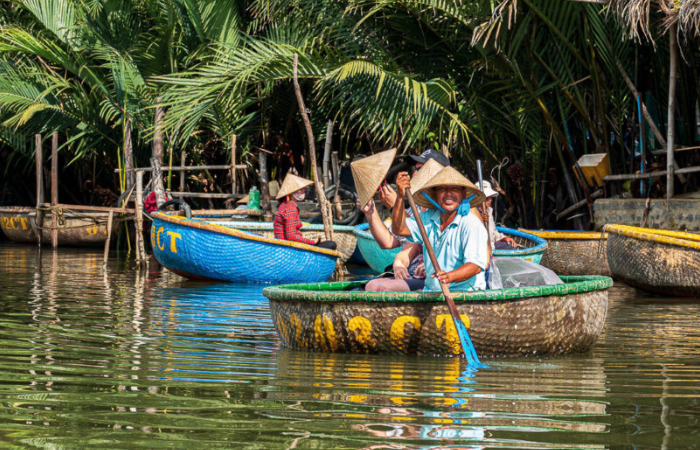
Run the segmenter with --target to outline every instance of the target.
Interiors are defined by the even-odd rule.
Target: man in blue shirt
[[[489,264],[488,233],[474,207],[484,202],[485,196],[476,186],[453,168],[447,166],[413,195],[417,203],[428,208],[421,217],[441,271],[436,272],[429,258],[425,257],[426,282],[424,291],[439,292],[441,282],[449,285],[450,291],[486,289],[486,283],[484,273]],[[409,241],[423,244],[426,253],[425,244],[415,219],[406,217],[403,205],[406,189],[410,187],[410,179],[405,171],[397,175],[398,199],[393,211],[393,222],[392,227],[395,234],[407,237]]]

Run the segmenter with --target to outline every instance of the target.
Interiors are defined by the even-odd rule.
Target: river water
[[[260,286],[187,282],[152,263],[148,269],[136,270],[132,259],[112,257],[103,271],[101,252],[62,249],[56,252],[1,242],[0,247],[0,443],[3,448],[216,449],[472,449],[495,448],[700,448],[700,302],[651,296],[623,285],[612,287],[605,332],[590,353],[568,357],[484,359],[490,368],[468,371],[463,360],[445,357],[407,357],[307,353],[280,347]]]

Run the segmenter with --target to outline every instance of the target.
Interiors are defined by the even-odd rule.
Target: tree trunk
[[[312,169],[312,175],[322,215],[324,227],[324,232],[326,240],[332,240],[332,221],[329,217],[329,206],[323,188],[323,184],[319,181],[315,149],[315,143],[313,133],[302,95],[298,80],[298,55],[294,53],[293,66],[293,79],[295,91],[300,111],[308,138],[309,155]]]
[[[124,127],[124,148],[125,166],[126,186],[125,191],[129,191],[135,182],[134,163],[133,147],[131,135],[131,130],[130,119],[126,117]]]
[[[155,130],[153,145],[153,153],[152,157],[157,159],[159,165],[162,166],[163,160],[163,147],[162,130],[161,126],[164,114],[164,107],[158,106],[155,110],[154,128]],[[157,102],[160,103],[162,99],[161,97],[158,97]]]

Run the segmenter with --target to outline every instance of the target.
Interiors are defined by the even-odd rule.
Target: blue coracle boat
[[[494,257],[505,258],[519,258],[539,264],[547,247],[547,241],[535,235],[517,230],[503,227],[497,227],[498,231],[507,235],[515,240],[519,248],[512,250],[493,250]],[[363,223],[354,228],[354,233],[357,238],[357,246],[369,266],[377,273],[382,273],[386,267],[393,264],[394,258],[401,248],[387,249],[381,249],[368,230],[368,223]]]
[[[513,250],[493,250],[494,257],[502,258],[507,257],[514,257],[539,264],[548,245],[546,240],[535,235],[518,230],[504,227],[496,227],[498,231],[514,239],[518,245],[518,248]]]
[[[339,252],[300,243],[270,238],[198,220],[169,215],[155,211],[152,215],[151,243],[154,255],[162,265],[177,274],[194,280],[216,280],[246,283],[269,283],[274,284],[316,282],[326,281],[331,277],[336,266],[337,259],[341,256]]]
[[[382,273],[387,266],[392,265],[396,256],[401,249],[400,248],[386,249],[382,249],[369,231],[369,223],[364,223],[355,227],[353,231],[357,239],[357,247],[367,264],[377,273]]]

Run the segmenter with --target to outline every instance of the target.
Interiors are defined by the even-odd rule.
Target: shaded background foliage
[[[479,157],[513,198],[513,225],[568,228],[572,222],[556,223],[555,213],[585,196],[570,167],[585,153],[608,153],[613,173],[633,172],[639,169],[636,102],[619,73],[618,62],[636,83],[660,128],[665,129],[668,74],[668,41],[664,35],[666,16],[651,7],[648,33],[639,33],[629,1],[617,2],[617,9],[587,3],[553,0],[462,1],[456,0],[247,0],[1,0],[0,21],[0,152],[3,162],[3,203],[33,203],[33,134],[58,131],[61,137],[61,199],[79,202],[99,202],[97,186],[119,193],[126,184],[112,170],[124,166],[125,123],[130,120],[136,166],[148,165],[154,133],[154,106],[165,105],[165,164],[185,149],[190,162],[227,163],[231,136],[236,135],[242,160],[256,168],[256,150],[260,147],[275,151],[290,149],[299,172],[308,175],[304,133],[291,82],[293,54],[299,54],[299,75],[319,150],[324,144],[327,120],[334,121],[333,145],[345,159],[394,146],[409,154],[434,146],[449,154],[458,167],[475,178],[474,161]],[[678,143],[689,146],[697,140],[698,46],[694,36],[685,35],[677,100]],[[661,147],[646,129],[644,141],[650,150]],[[274,167],[272,175],[281,178],[288,166]],[[215,188],[225,190],[226,179],[214,179]],[[689,152],[679,155],[682,165],[695,156]],[[203,188],[197,179],[190,180],[192,190]],[[255,182],[254,170],[248,170],[248,183]],[[694,189],[693,179],[683,189]]]

